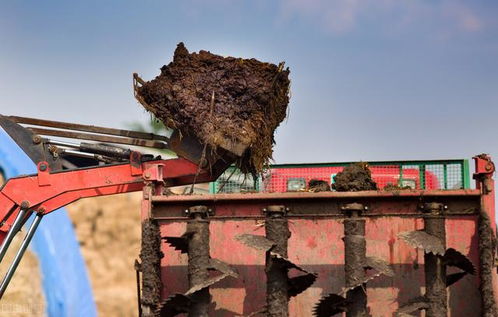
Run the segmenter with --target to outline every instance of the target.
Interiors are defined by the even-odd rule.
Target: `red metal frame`
[[[214,211],[210,225],[211,239],[210,243],[211,257],[224,261],[237,269],[241,277],[237,279],[228,279],[211,287],[211,294],[218,310],[210,311],[213,316],[224,316],[245,315],[258,310],[265,302],[265,275],[264,254],[251,249],[237,242],[235,238],[238,234],[250,233],[264,235],[262,223],[265,218],[263,208],[272,205],[283,205],[291,210],[288,215],[290,225],[289,256],[292,261],[307,270],[318,273],[318,279],[310,289],[290,301],[290,316],[311,316],[311,311],[322,295],[339,292],[344,284],[344,245],[342,241],[344,215],[340,208],[344,203],[357,202],[369,207],[365,215],[366,220],[367,254],[381,257],[389,262],[396,273],[394,278],[380,277],[368,285],[369,308],[373,316],[391,316],[400,305],[419,295],[424,284],[423,252],[411,247],[397,238],[399,232],[423,229],[423,222],[420,207],[421,202],[441,202],[448,206],[448,218],[446,223],[447,245],[461,251],[477,266],[479,262],[476,231],[477,213],[480,207],[480,190],[425,191],[419,189],[398,192],[372,191],[364,192],[272,193],[177,196],[155,195],[151,197],[153,208],[150,216],[158,221],[162,236],[181,236],[185,231],[186,218],[183,214],[184,210],[196,205],[204,205]],[[177,292],[183,292],[188,289],[186,255],[181,254],[167,243],[163,243],[161,251],[165,255],[161,262],[161,276],[163,284],[163,300]],[[478,311],[480,299],[478,291],[479,283],[478,275],[469,276],[451,288],[451,316],[471,316]]]
[[[158,221],[162,236],[181,236],[185,231],[187,217],[183,212],[191,206],[204,205],[215,212],[210,218],[210,241],[211,257],[224,261],[237,269],[240,275],[240,279],[227,279],[211,287],[210,291],[216,306],[209,315],[222,316],[244,315],[258,310],[265,302],[265,255],[237,242],[235,238],[238,234],[248,233],[265,235],[262,222],[266,218],[262,210],[270,205],[285,205],[290,211],[288,215],[290,224],[289,257],[293,262],[310,271],[318,273],[318,279],[312,287],[290,301],[290,316],[310,316],[314,304],[325,294],[339,292],[344,284],[344,256],[342,214],[340,206],[347,203],[358,202],[369,207],[365,215],[366,220],[367,255],[374,255],[388,260],[396,274],[393,278],[382,276],[367,285],[369,308],[373,316],[390,316],[404,303],[423,293],[424,279],[424,253],[399,240],[397,236],[398,232],[424,229],[420,205],[425,202],[439,202],[447,206],[446,235],[446,245],[464,253],[479,269],[479,260],[477,227],[479,210],[485,211],[494,222],[494,165],[488,156],[480,156],[476,159],[476,190],[420,190],[310,193],[306,192],[195,195],[184,196],[146,195],[142,218],[152,218]],[[187,256],[182,254],[166,243],[162,243],[161,250],[165,256],[161,261],[162,299],[187,290]],[[461,282],[449,287],[449,309],[451,316],[474,316],[480,314],[479,274],[466,276]],[[494,275],[495,294],[498,294],[498,282]]]
[[[497,232],[496,231],[495,219],[496,214],[495,207],[495,184],[493,179],[493,175],[495,171],[495,166],[489,155],[485,154],[474,156],[475,164],[475,172],[473,177],[476,181],[476,187],[481,193],[481,210],[487,213],[489,218],[492,222],[492,229],[496,237]],[[498,275],[494,273],[492,277],[493,281],[493,286],[494,294],[498,294]]]

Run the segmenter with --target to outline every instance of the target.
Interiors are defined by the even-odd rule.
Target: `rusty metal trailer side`
[[[264,254],[237,242],[236,235],[249,233],[264,236],[263,222],[265,218],[263,211],[270,206],[285,206],[291,234],[288,244],[288,256],[291,261],[298,264],[308,271],[317,273],[317,281],[303,293],[291,298],[289,305],[290,316],[311,316],[314,307],[322,296],[331,293],[339,293],[344,285],[344,235],[343,224],[345,216],[341,207],[351,203],[359,203],[369,208],[362,215],[366,222],[367,255],[373,255],[386,259],[395,272],[393,277],[383,276],[371,281],[367,286],[368,310],[372,316],[390,316],[404,303],[424,293],[424,251],[413,248],[399,239],[397,233],[423,229],[423,214],[420,207],[422,203],[440,203],[447,207],[445,214],[446,245],[464,254],[479,268],[477,225],[480,210],[484,211],[494,220],[494,205],[491,200],[494,193],[475,190],[379,192],[375,191],[348,193],[329,192],[315,193],[238,194],[186,196],[173,196],[153,195],[144,200],[143,217],[158,220],[161,236],[182,236],[186,227],[185,211],[194,206],[202,205],[212,210],[209,220],[211,257],[221,260],[235,267],[240,275],[239,279],[229,278],[211,286],[212,306],[210,316],[232,316],[252,313],[264,307],[266,294],[265,258]],[[187,257],[163,242],[160,248],[164,255],[161,261],[162,300],[174,294],[187,291]],[[448,288],[448,305],[450,316],[478,316],[481,305],[481,296],[479,290],[479,274],[466,276],[458,283]]]

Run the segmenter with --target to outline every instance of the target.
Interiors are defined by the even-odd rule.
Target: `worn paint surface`
[[[265,254],[242,244],[234,238],[240,234],[265,235],[261,208],[270,204],[261,197],[251,199],[251,194],[246,194],[247,199],[211,200],[207,199],[208,205],[216,208],[216,216],[210,219],[210,239],[211,257],[221,260],[233,266],[241,274],[239,279],[227,278],[209,288],[215,304],[210,312],[210,316],[231,316],[250,313],[259,310],[265,303],[266,291]],[[422,219],[407,214],[416,213],[420,198],[409,195],[393,197],[381,194],[378,200],[368,200],[369,213],[390,215],[385,217],[366,217],[366,231],[367,255],[383,258],[391,264],[395,273],[394,277],[381,276],[369,282],[367,288],[368,308],[372,316],[392,316],[399,306],[411,299],[424,293],[424,256],[422,251],[413,248],[397,237],[398,232],[417,230],[424,228]],[[341,216],[324,217],[322,213],[337,212],[339,203],[335,201],[328,202],[322,197],[315,207],[314,201],[298,201],[289,199],[287,205],[292,206],[292,216],[289,220],[290,238],[288,242],[288,258],[308,271],[318,273],[318,279],[310,288],[290,300],[289,306],[290,316],[311,316],[312,309],[321,297],[327,294],[340,292],[345,283],[344,276],[344,229]],[[475,266],[479,266],[476,230],[477,215],[452,215],[446,220],[447,246],[455,249],[468,256]],[[468,275],[450,287],[448,292],[449,316],[474,316],[480,313],[479,275]],[[188,289],[186,262],[188,258],[163,242],[162,249],[165,255],[161,262],[164,299],[173,293],[184,292]],[[185,221],[179,217],[184,204],[189,204],[188,199],[175,197],[170,200],[164,199],[156,201],[155,210],[159,210],[160,228],[162,236],[181,236],[185,231]],[[479,203],[474,191],[469,196],[462,190],[459,197],[456,193],[440,198],[454,211],[464,211]],[[315,217],[311,216],[295,217],[300,212],[320,215]],[[189,205],[200,204],[196,197]],[[402,216],[392,216],[396,213],[405,214]],[[447,273],[454,273],[450,267]],[[248,214],[251,218],[243,217]]]
[[[392,264],[395,274],[393,278],[382,276],[367,284],[368,306],[373,316],[389,316],[401,304],[423,293],[424,283],[423,253],[412,248],[395,236],[399,232],[423,228],[420,220],[401,218],[380,218],[368,220],[366,225],[367,255],[382,257]],[[236,268],[240,275],[239,279],[228,278],[211,287],[211,292],[216,309],[212,314],[218,316],[229,316],[256,311],[265,304],[265,291],[264,253],[245,246],[235,240],[235,236],[243,233],[264,234],[264,229],[257,220],[231,221],[221,221],[211,220],[211,256],[228,263]],[[289,258],[310,271],[318,273],[318,278],[313,286],[290,301],[290,316],[310,316],[313,306],[321,296],[333,292],[339,292],[344,285],[344,257],[343,226],[340,220],[321,219],[319,220],[293,220],[289,227],[291,234],[289,241]],[[164,290],[163,298],[177,292],[184,292],[188,289],[186,264],[187,256],[162,243],[162,250],[166,256],[161,261]],[[470,316],[478,313],[480,302],[477,276],[468,275],[449,289],[449,303],[451,316]],[[468,217],[447,221],[447,244],[468,256],[474,264],[478,266],[478,255],[476,251],[475,217]],[[185,222],[161,222],[161,235],[180,236],[185,230]]]

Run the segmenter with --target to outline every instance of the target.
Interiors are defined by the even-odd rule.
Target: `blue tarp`
[[[33,238],[31,245],[32,249],[38,257],[42,274],[43,287],[46,300],[47,315],[51,317],[90,317],[97,316],[96,307],[86,269],[74,231],[66,210],[62,208],[45,216]],[[22,174],[29,174],[36,173],[35,165],[10,138],[4,131],[0,130],[0,167],[7,179]]]

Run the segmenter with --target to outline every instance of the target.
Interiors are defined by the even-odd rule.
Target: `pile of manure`
[[[183,135],[193,136],[211,149],[230,149],[232,145],[242,145],[248,148],[236,164],[245,173],[260,173],[268,164],[272,157],[272,148],[275,142],[274,131],[287,115],[287,106],[289,102],[289,70],[284,68],[283,62],[277,65],[256,60],[221,56],[202,50],[197,53],[189,53],[183,43],[179,43],[174,53],[173,61],[162,67],[160,75],[139,87],[136,93],[145,102],[144,107],[168,127],[179,131]]]

